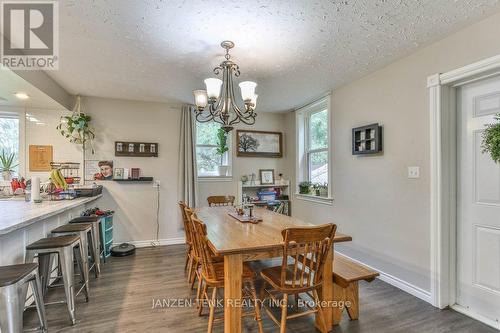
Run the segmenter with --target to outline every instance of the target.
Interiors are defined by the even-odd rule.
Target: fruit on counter
[[[56,187],[57,189],[61,190],[66,190],[68,187],[68,185],[60,170],[58,169],[53,169],[51,172],[50,178],[52,182]]]
[[[74,182],[74,178],[72,177],[66,177],[64,178],[67,184],[73,184]]]

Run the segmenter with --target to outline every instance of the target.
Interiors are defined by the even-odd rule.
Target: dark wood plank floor
[[[91,300],[86,304],[80,296],[76,306],[77,325],[70,327],[65,305],[53,305],[47,307],[49,332],[206,332],[207,317],[198,317],[194,307],[168,307],[151,309],[155,299],[194,299],[195,293],[190,290],[183,271],[184,261],[184,246],[175,245],[152,248],[138,249],[135,256],[120,258],[112,258],[104,265],[100,279],[91,278]],[[334,332],[420,332],[472,332],[477,333],[498,331],[451,310],[439,310],[424,302],[379,280],[369,283],[360,284],[360,319],[356,321],[349,321],[346,316],[340,326],[336,327]],[[289,321],[286,331],[292,333],[307,332],[314,332],[311,315]],[[25,316],[26,328],[36,325],[36,316],[34,310],[27,310]],[[245,332],[257,332],[255,323],[250,316],[243,320]],[[264,328],[267,333],[280,331],[264,313]],[[63,289],[50,289],[48,300],[56,300],[63,296]],[[215,332],[223,332],[223,322],[215,323]]]

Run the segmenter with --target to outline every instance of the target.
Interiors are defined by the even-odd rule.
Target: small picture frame
[[[141,143],[140,145],[139,143],[139,152],[141,153],[145,153],[145,144]]]
[[[113,179],[117,179],[120,180],[124,179],[124,168],[115,168],[114,170]]]
[[[274,169],[261,169],[259,170],[260,180],[260,184],[263,185],[271,185],[275,183],[274,173]]]
[[[156,153],[156,144],[150,144],[150,153]]]
[[[117,142],[116,145],[116,151],[118,152],[122,152],[123,150],[123,143],[119,142]]]
[[[128,148],[128,152],[133,153],[134,151],[134,145],[133,143],[129,143]]]

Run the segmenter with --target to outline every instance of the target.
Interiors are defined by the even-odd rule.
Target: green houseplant
[[[226,176],[228,171],[229,166],[224,164],[224,155],[229,149],[227,145],[227,134],[223,128],[219,128],[217,132],[217,145],[216,152],[219,156],[220,154],[221,161],[221,165],[218,166],[218,170],[219,176]]]
[[[91,116],[87,115],[81,111],[81,100],[79,95],[77,98],[73,112],[70,116],[65,116],[61,117],[61,121],[57,127],[61,134],[71,142],[76,144],[81,145],[84,150],[90,146],[92,153],[94,153],[92,142],[95,137],[94,130],[90,124],[91,120]]]
[[[495,163],[500,163],[500,113],[495,116],[496,123],[491,124],[487,125],[482,138],[482,145],[483,153],[488,152],[492,158]]]
[[[302,194],[310,194],[312,183],[308,181],[303,181],[298,184],[299,188],[299,193]]]
[[[10,154],[7,154],[4,149],[2,152],[0,156],[0,162],[1,166],[0,167],[2,171],[2,176],[5,181],[10,181],[12,177],[12,173],[14,169],[18,164],[14,164],[15,155],[14,153]]]

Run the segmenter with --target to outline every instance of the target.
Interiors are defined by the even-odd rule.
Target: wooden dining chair
[[[206,198],[210,207],[215,206],[234,206],[235,196],[210,196]]]
[[[223,320],[223,317],[215,318],[215,310],[217,303],[217,291],[224,287],[224,262],[217,262],[214,258],[213,253],[209,247],[208,242],[206,226],[203,222],[193,215],[191,219],[195,232],[194,237],[201,256],[201,271],[198,289],[200,292],[198,299],[201,302],[198,310],[201,316],[204,302],[207,301],[209,308],[209,319],[207,332],[212,333],[213,325],[216,320]],[[255,286],[256,273],[247,263],[243,263],[243,295],[250,298],[254,304],[254,311],[247,312],[243,312],[241,316],[249,316],[253,315],[258,325],[259,333],[263,332],[262,320],[261,318],[259,300],[258,302]],[[209,288],[212,288],[210,297],[209,294]]]
[[[190,229],[191,228],[191,224],[188,220],[188,216],[186,215],[185,208],[189,208],[187,204],[183,201],[179,201],[178,203],[181,210],[185,235],[186,249],[186,258],[184,270],[186,271],[189,265],[190,268],[192,263],[192,258],[191,253],[193,250],[193,246],[192,233]],[[189,273],[188,276],[190,276]]]
[[[282,236],[284,241],[282,262],[281,266],[270,267],[262,270],[261,277],[265,280],[261,290],[261,301],[265,306],[265,299],[270,298],[273,302],[279,302],[281,309],[281,319],[279,322],[267,306],[263,307],[272,320],[279,326],[281,333],[286,332],[286,320],[316,313],[319,317],[323,333],[327,332],[325,317],[321,306],[318,291],[323,282],[323,267],[331,249],[337,225],[331,224],[320,225],[320,226],[297,228],[289,228],[282,231]],[[304,302],[308,310],[288,315],[288,297],[293,294],[296,305],[301,293],[306,293],[316,304],[311,307],[308,302]],[[276,294],[283,294],[282,300],[278,300]],[[265,289],[269,285],[271,289]]]
[[[192,216],[196,216],[193,210],[189,207],[185,206],[183,210],[184,214],[186,217],[186,229],[192,244],[190,249],[188,269],[188,280],[191,285],[191,289],[193,289],[197,278],[199,278],[198,269],[201,264],[201,257],[197,245],[195,241],[195,232],[193,224],[191,220]]]

